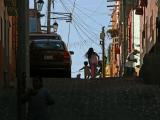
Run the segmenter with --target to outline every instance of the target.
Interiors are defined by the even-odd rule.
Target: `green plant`
[[[118,36],[119,31],[117,30],[119,29],[109,29],[108,28],[107,33],[109,33],[112,38]]]

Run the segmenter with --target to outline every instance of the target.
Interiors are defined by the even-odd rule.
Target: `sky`
[[[72,13],[72,22],[66,22],[66,20],[62,20],[58,19],[56,21],[58,23],[58,34],[60,34],[63,40],[67,44],[69,51],[74,51],[74,55],[72,55],[72,76],[73,78],[77,76],[77,74],[81,74],[81,78],[84,78],[83,71],[79,71],[79,69],[83,67],[84,63],[87,59],[86,60],[85,54],[90,47],[93,47],[95,51],[99,54],[100,58],[102,58],[102,49],[100,44],[100,33],[102,29],[103,26],[105,26],[105,31],[107,31],[109,25],[111,25],[111,17],[110,15],[112,12],[111,8],[107,8],[107,5],[112,4],[114,3],[107,3],[107,0],[55,0],[54,4],[54,8],[50,11],[53,12]],[[46,15],[45,17],[41,18],[42,25],[46,25],[47,21],[47,1],[49,0],[44,0],[44,5],[42,10],[41,13]],[[109,39],[106,34],[105,41],[105,46],[106,54],[109,44],[110,42],[111,44],[111,39]],[[34,0],[30,0],[30,8],[33,8]],[[65,16],[53,15],[52,13],[51,17],[63,17]],[[51,23],[52,25],[55,21],[56,20],[52,19],[51,18]]]

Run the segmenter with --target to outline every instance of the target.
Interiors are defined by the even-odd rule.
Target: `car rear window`
[[[36,40],[40,39],[44,40],[47,39],[58,40],[62,40],[60,36],[56,35],[58,36],[30,36],[30,40]]]
[[[63,42],[55,41],[50,41],[48,40],[44,41],[38,40],[40,41],[33,41],[31,44],[31,48],[36,49],[49,49],[60,50],[64,50],[65,48]]]

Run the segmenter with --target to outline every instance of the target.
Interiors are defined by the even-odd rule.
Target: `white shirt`
[[[127,67],[134,67],[134,61],[131,61],[135,59],[134,58],[133,52],[131,53],[127,56],[127,59],[125,65]],[[129,59],[130,59],[130,60],[129,61]]]

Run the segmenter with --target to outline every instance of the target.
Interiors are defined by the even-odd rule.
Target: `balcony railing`
[[[7,8],[8,15],[11,16],[16,16],[17,14],[16,4],[16,0],[4,0],[4,3]]]
[[[108,32],[106,33],[110,34],[111,38],[117,37],[119,34],[119,33],[118,29],[110,29],[106,31]]]
[[[17,16],[18,12],[17,14],[17,10],[16,7],[7,7],[7,11],[9,16]]]
[[[4,3],[6,7],[15,7],[16,5],[16,1],[14,0],[4,0]]]
[[[143,8],[141,7],[137,7],[139,8],[136,8],[135,14],[139,15],[143,15]]]
[[[148,3],[148,0],[141,0],[140,2],[140,6],[145,7],[147,7]]]

